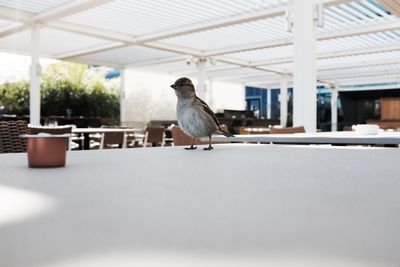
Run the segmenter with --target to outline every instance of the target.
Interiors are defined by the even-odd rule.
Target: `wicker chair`
[[[31,134],[47,133],[50,134],[57,135],[66,134],[70,134],[72,131],[72,126],[59,126],[55,127],[37,126],[30,126],[28,127]]]
[[[13,153],[26,152],[26,140],[20,137],[21,134],[29,134],[28,126],[26,121],[0,121],[0,153]]]
[[[42,126],[29,126],[29,132],[32,134],[46,133],[54,135],[71,134],[72,132],[72,126],[58,126],[54,127]],[[70,138],[68,146],[68,150],[71,150],[72,145],[71,138]]]

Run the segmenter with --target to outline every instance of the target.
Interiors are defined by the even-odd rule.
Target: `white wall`
[[[244,85],[237,83],[232,83],[213,81],[209,81],[207,84],[207,95],[208,97],[207,102],[214,112],[221,111],[224,109],[243,110],[246,108],[245,93]]]
[[[125,113],[126,123],[136,126],[144,126],[149,120],[176,120],[175,107],[176,105],[176,97],[173,90],[170,86],[177,78],[166,75],[162,75],[151,73],[140,72],[127,69],[125,72]]]
[[[125,74],[125,116],[126,120],[124,124],[141,127],[151,120],[176,120],[176,97],[174,91],[170,86],[180,77],[177,76],[138,71],[133,69],[126,69]],[[241,110],[245,109],[245,93],[244,86],[240,84],[210,81],[207,81],[206,88],[206,96],[204,100],[208,103],[211,109],[215,112],[225,109],[234,109]],[[189,77],[196,86],[197,80],[193,77]]]

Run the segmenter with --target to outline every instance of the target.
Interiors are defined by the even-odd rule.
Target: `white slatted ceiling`
[[[234,26],[220,28],[204,32],[195,33],[167,39],[162,41],[170,44],[182,46],[191,46],[198,49],[207,51],[208,50],[215,50],[228,47],[233,47],[251,43],[263,42],[279,40],[291,37],[291,34],[284,30],[286,26],[286,20],[282,17],[273,18]]]
[[[243,1],[221,0],[217,1],[211,0],[205,0],[201,1],[195,0],[159,0],[156,4],[152,1],[134,0],[117,0],[110,3],[64,18],[63,21],[85,25],[139,36],[161,32],[166,30],[177,29],[183,26],[194,25],[200,23],[228,17],[239,14],[243,14],[263,8],[275,7],[284,4],[288,0],[259,0]]]
[[[116,50],[111,50],[103,52],[97,53],[94,60],[101,62],[114,62],[114,64],[129,64],[142,62],[147,60],[160,59],[170,57],[174,57],[178,54],[142,47],[136,46],[131,46],[123,48]],[[83,61],[89,61],[94,58],[93,55],[89,55],[83,56],[77,58],[78,60]]]
[[[35,13],[39,13],[47,11],[61,6],[70,2],[72,1],[68,0],[0,0],[0,5],[12,8]]]
[[[7,27],[14,24],[14,22],[7,20],[0,19],[0,29],[5,28],[3,27]]]
[[[62,19],[64,21],[144,37],[149,34],[163,32],[187,26],[277,6],[288,4],[289,0],[203,0],[165,0],[153,1],[131,0],[117,0]],[[199,49],[204,51],[217,50],[261,42],[266,43],[290,38],[292,34],[286,31],[286,22],[283,16],[184,35],[163,40],[161,42],[174,45]],[[325,27],[316,29],[319,34],[364,27],[378,23],[399,21],[399,18],[391,14],[371,0],[360,0],[325,8]],[[389,31],[320,41],[316,44],[318,54],[330,53],[383,46],[400,45],[400,29]],[[99,39],[45,28],[42,35],[42,52],[52,55],[76,52],[80,50],[103,45],[111,42]],[[78,61],[97,62],[109,62],[115,64],[126,64],[174,57],[178,54],[140,47],[127,47],[78,57]],[[226,56],[249,62],[272,60],[293,57],[292,44],[278,47],[231,54]],[[355,64],[362,64],[366,62],[376,62],[400,58],[398,51],[319,60],[317,65],[322,67],[337,66],[351,62]],[[0,0],[0,5],[16,8],[36,13],[46,11],[61,6],[70,1],[66,0],[40,0],[14,1]],[[232,74],[233,79],[242,81],[256,77],[257,73],[269,79],[280,78],[274,74],[269,74],[256,70],[230,68],[209,73],[212,78],[227,77]],[[29,34],[26,32],[0,39],[0,48],[10,48],[22,51],[29,51]],[[187,66],[185,62],[163,64],[144,68],[165,72],[170,72],[186,70],[190,72],[195,71],[195,65]],[[399,69],[397,65],[392,64],[365,67],[365,69],[380,71],[390,68],[395,72]],[[325,70],[319,72],[326,78],[335,78],[341,70]],[[284,69],[292,69],[292,62],[272,66]],[[0,20],[0,30],[10,26],[8,21]],[[220,63],[207,68],[214,69],[224,65]],[[348,75],[347,69],[341,72]]]
[[[41,29],[41,35],[40,50],[46,54],[47,56],[51,56],[55,57],[59,54],[71,52],[95,46],[102,45],[109,42],[102,39],[95,38],[82,35],[47,28]],[[8,36],[4,38],[0,38],[0,47],[10,47],[14,50],[19,51],[29,51],[31,43],[30,42],[30,31],[24,31],[19,33]]]

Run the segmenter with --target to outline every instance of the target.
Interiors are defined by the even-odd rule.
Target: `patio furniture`
[[[26,121],[0,121],[0,153],[11,153],[26,152],[27,147],[26,146],[26,140],[20,137],[20,135],[29,133],[28,125],[27,125]]]
[[[184,133],[180,128],[179,126],[175,125],[171,128],[171,129],[173,141],[174,146],[184,146],[191,145],[194,139]],[[205,143],[200,141],[200,139],[197,139],[194,144],[196,145],[205,144]]]
[[[143,147],[147,147],[147,146],[149,143],[153,145],[151,146],[158,146],[156,145],[164,146],[165,144],[165,137],[164,130],[165,130],[164,126],[147,126],[144,133],[145,135],[143,141]]]
[[[184,146],[191,145],[193,141],[193,138],[187,135],[181,130],[179,126],[174,125],[171,129],[173,141],[174,146]],[[197,138],[195,141],[194,145],[204,145],[210,143],[207,141],[202,141],[201,139]],[[228,128],[225,124],[222,124],[221,128],[229,133]],[[212,144],[225,143],[229,141],[216,141],[218,142],[213,141]]]
[[[195,151],[187,152],[180,147],[145,149],[132,149],[68,152],[66,169],[28,169],[26,154],[0,154],[1,254],[0,267],[31,266],[73,267],[80,266],[233,266],[237,267],[260,266],[341,266],[397,266],[400,261],[399,247],[400,203],[399,166],[400,150],[383,148],[323,148],[264,145],[215,145],[213,152]]]
[[[55,127],[41,126],[30,126],[32,125],[28,126],[29,130],[30,133],[33,134],[46,133],[54,135],[71,134],[72,132],[72,126],[59,126]],[[71,149],[73,146],[71,138],[70,137],[68,144],[68,150],[72,150]]]
[[[126,140],[125,133],[123,132],[106,132],[108,133],[103,133],[101,134],[100,149],[109,148],[126,148]]]
[[[301,133],[305,133],[305,129],[304,126],[298,126],[296,127],[280,128],[274,127],[270,127],[270,133],[273,134],[284,134]]]
[[[82,148],[86,150],[90,149],[90,134],[103,133],[116,133],[120,132],[125,133],[131,133],[144,131],[142,129],[128,128],[124,128],[118,127],[120,128],[74,128],[72,129],[72,133],[80,134],[84,136],[84,144]]]
[[[347,131],[343,132],[329,132],[307,133],[281,134],[250,135],[238,135],[228,138],[221,135],[212,136],[212,141],[247,142],[252,142],[271,143],[278,144],[276,143],[289,144],[321,144],[344,145],[394,145],[398,146],[400,143],[400,132],[381,132],[376,135],[361,135],[354,132]],[[202,141],[206,141],[208,139],[203,137]]]

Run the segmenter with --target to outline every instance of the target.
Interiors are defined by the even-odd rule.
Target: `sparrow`
[[[212,134],[217,133],[222,134],[228,137],[233,137],[233,135],[227,132],[222,129],[216,116],[206,103],[196,95],[195,88],[190,79],[184,77],[177,80],[171,86],[175,91],[177,98],[177,117],[178,123],[183,132],[194,139],[191,146],[184,149],[190,150],[197,149],[194,145],[196,138],[209,137],[209,146],[203,149],[206,150],[212,150],[211,139]]]

